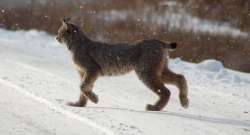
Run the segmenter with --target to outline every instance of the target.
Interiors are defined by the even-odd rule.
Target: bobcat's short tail
[[[170,45],[170,49],[176,49],[177,47],[177,43],[175,42],[168,44]]]
[[[173,43],[164,43],[163,47],[167,49],[174,50],[177,48],[177,43],[175,42],[171,42]]]

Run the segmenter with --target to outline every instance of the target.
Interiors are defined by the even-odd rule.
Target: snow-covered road
[[[101,134],[114,135],[164,135],[168,134],[181,135],[185,134],[188,135],[213,135],[217,134],[224,135],[250,135],[250,74],[242,73],[233,71],[223,68],[220,62],[212,60],[208,60],[198,64],[193,64],[181,61],[180,59],[171,60],[170,65],[171,69],[176,72],[184,74],[188,80],[190,104],[189,110],[181,108],[177,96],[178,90],[173,86],[168,86],[171,90],[172,96],[168,105],[162,112],[148,112],[144,111],[146,103],[152,103],[158,98],[141,83],[133,72],[124,76],[108,78],[99,78],[93,90],[99,95],[100,101],[97,105],[89,103],[87,108],[75,108],[64,105],[66,102],[77,100],[79,93],[79,80],[66,49],[61,45],[57,44],[54,38],[43,32],[31,31],[23,31],[13,32],[4,30],[0,30],[0,127],[0,135],[48,135],[52,134],[61,135],[97,135]]]

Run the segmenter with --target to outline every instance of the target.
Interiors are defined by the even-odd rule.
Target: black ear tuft
[[[176,49],[177,47],[177,43],[175,42],[171,43],[170,44],[171,49]]]
[[[65,17],[60,20],[64,23],[68,23],[71,19],[70,17]]]

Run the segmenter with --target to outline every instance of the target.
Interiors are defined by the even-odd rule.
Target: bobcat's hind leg
[[[165,83],[172,84],[176,85],[179,90],[179,97],[181,105],[185,108],[188,108],[189,104],[188,95],[188,89],[186,80],[184,76],[179,74],[177,74],[173,72],[166,67],[163,70],[162,75],[162,79]]]
[[[153,86],[151,90],[159,96],[159,100],[153,105],[149,104],[146,106],[146,110],[151,111],[159,111],[163,109],[167,104],[170,98],[171,93],[170,92],[163,84],[160,88],[155,87],[154,89]]]
[[[164,83],[161,76],[162,71],[166,62],[165,55],[165,51],[158,48],[154,48],[146,50],[147,52],[141,55],[139,61],[139,62],[136,66],[135,71],[139,79],[150,89],[156,94],[160,97],[159,98],[156,102],[156,103],[152,105],[150,104],[146,106],[146,110],[151,111],[159,111],[163,109],[167,104],[170,98],[171,93],[170,92],[164,85]]]
[[[157,74],[153,73],[152,72],[152,71],[147,72],[138,70],[136,70],[136,72],[140,80],[150,89],[156,94],[160,97],[159,98],[156,103],[152,105],[150,104],[149,104],[146,106],[146,110],[151,111],[159,111],[163,109],[164,107],[168,102],[171,94],[169,90],[164,86],[164,84],[161,79],[159,75],[158,77]]]

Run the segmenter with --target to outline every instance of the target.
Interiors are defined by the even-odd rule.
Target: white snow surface
[[[233,71],[225,68],[219,61],[209,60],[196,64],[185,62],[179,59],[170,59],[169,67],[177,73],[184,74],[188,81],[190,105],[188,109],[183,109],[180,105],[178,98],[178,91],[176,87],[172,85],[166,85],[172,92],[171,99],[163,111],[157,112],[149,112],[144,110],[146,104],[153,103],[157,100],[157,96],[145,87],[137,78],[133,71],[125,76],[111,77],[105,77],[98,79],[94,87],[94,91],[99,95],[100,100],[98,104],[89,103],[85,108],[76,108],[65,105],[68,101],[77,101],[79,94],[79,79],[73,65],[69,54],[64,46],[56,42],[55,37],[49,35],[44,32],[40,32],[35,30],[14,32],[0,29],[0,119],[0,134],[3,135],[108,135],[167,135],[165,134],[177,135],[250,135],[250,74]]]

